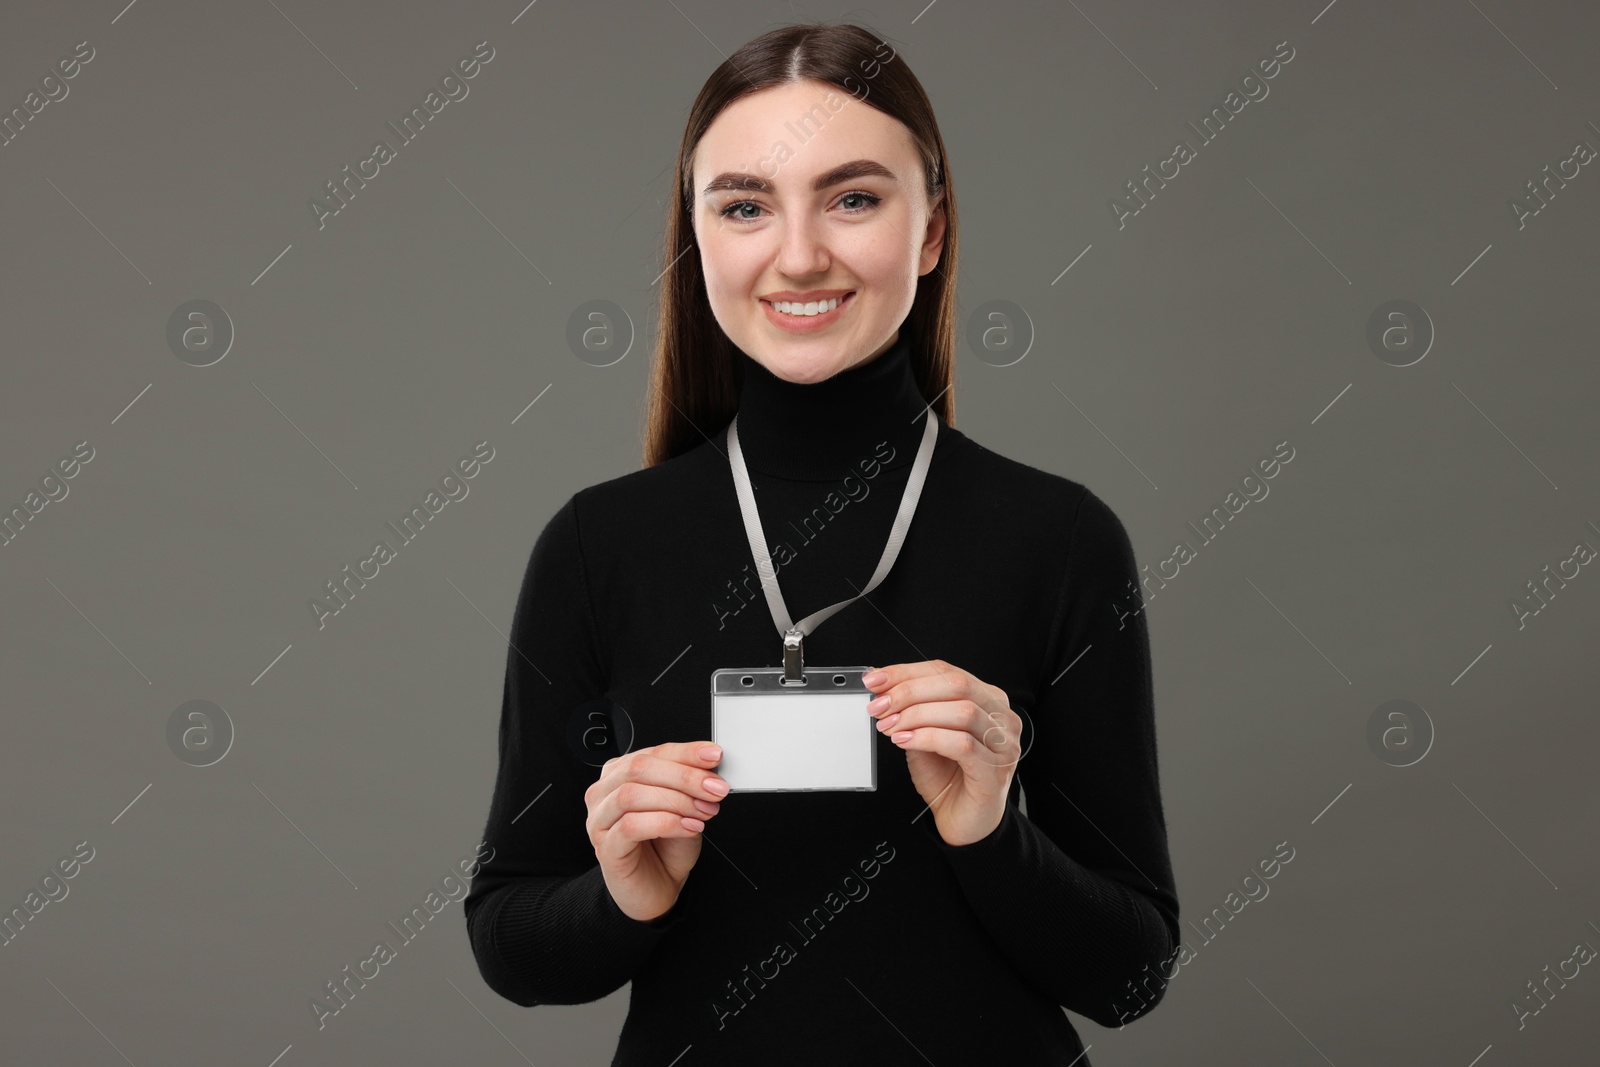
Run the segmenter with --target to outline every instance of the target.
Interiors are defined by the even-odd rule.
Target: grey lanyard
[[[739,444],[736,430],[737,414],[730,423],[727,432],[728,453],[747,536],[772,616],[783,639],[784,684],[804,684],[802,639],[833,614],[876,588],[889,572],[898,555],[920,496],[929,466],[937,433],[937,419],[930,406],[919,447],[890,534],[876,569],[866,587],[857,595],[819,610],[793,624],[778,585],[758,514],[753,490]]]

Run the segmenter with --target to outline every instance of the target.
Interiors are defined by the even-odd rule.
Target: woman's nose
[[[819,224],[806,217],[793,217],[785,221],[776,265],[781,273],[795,277],[805,277],[827,272],[829,258],[825,243],[816,228]]]

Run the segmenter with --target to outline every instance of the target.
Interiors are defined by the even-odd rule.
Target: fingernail
[[[880,671],[874,671],[862,677],[862,684],[868,688],[872,688],[884,681],[886,677],[885,673]]]
[[[879,723],[878,728],[880,731],[886,733],[891,730],[900,717],[900,713],[896,713],[885,718]]]
[[[694,798],[693,803],[698,810],[707,815],[714,815],[719,811],[720,805],[716,803],[703,801],[698,798]]]
[[[872,715],[882,711],[890,705],[890,698],[888,694],[884,694],[877,697],[868,703],[867,709]]]
[[[891,740],[895,743],[902,743],[909,739],[913,734],[909,731],[902,731],[891,736]]]
[[[704,783],[704,788],[709,792],[717,796],[724,796],[728,794],[729,790],[727,783],[719,779],[713,778],[707,778]]]
[[[702,746],[699,750],[699,758],[709,761],[715,761],[720,760],[722,753],[719,746]]]

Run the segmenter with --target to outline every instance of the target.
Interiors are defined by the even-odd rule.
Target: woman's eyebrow
[[[892,181],[899,182],[892,171],[876,161],[865,159],[858,159],[840,165],[818,176],[812,183],[812,189],[819,192],[835,185],[869,176],[885,177]],[[709,181],[703,190],[703,196],[719,191],[771,191],[774,187],[772,182],[760,176],[746,172],[724,172]]]

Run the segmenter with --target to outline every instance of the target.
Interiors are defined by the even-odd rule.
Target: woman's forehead
[[[775,178],[775,163],[780,163],[789,182],[809,188],[812,179],[854,159],[874,159],[902,180],[907,163],[915,158],[909,131],[898,120],[854,98],[850,93],[825,83],[808,81],[777,86],[739,99],[715,118],[697,145],[693,162],[696,181],[702,185],[715,174],[737,171]]]

